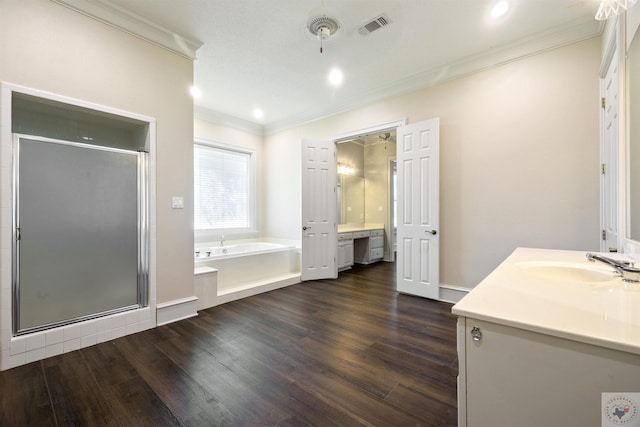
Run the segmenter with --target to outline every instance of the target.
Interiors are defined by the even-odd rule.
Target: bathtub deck
[[[310,281],[200,311],[199,316],[19,367],[0,373],[0,426],[45,425],[170,425],[355,426],[359,425],[398,426],[418,425],[447,427],[456,425],[456,321],[449,304],[398,294],[394,290],[393,264],[380,263],[342,273],[337,280]]]

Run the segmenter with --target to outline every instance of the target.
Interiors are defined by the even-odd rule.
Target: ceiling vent
[[[389,18],[384,14],[381,15],[366,23],[357,28],[357,31],[362,35],[367,35],[381,28],[390,24],[391,22]]]

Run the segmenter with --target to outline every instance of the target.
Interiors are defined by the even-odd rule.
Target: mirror
[[[364,145],[355,140],[338,143],[336,151],[337,155],[338,189],[338,215],[340,224],[352,224],[363,223],[365,218],[364,207],[364,194],[365,190],[364,181]]]
[[[384,224],[388,221],[386,212],[389,202],[389,190],[388,163],[390,157],[395,158],[395,131],[363,136],[354,139],[338,143],[336,148],[338,180],[337,203],[339,224],[354,224],[375,223]]]
[[[636,241],[640,241],[640,121],[636,116],[640,115],[640,31],[637,31],[628,49],[627,56],[628,78],[628,91],[627,95],[628,103],[628,114],[627,118],[629,135],[628,136],[628,159],[627,182],[628,186],[627,193],[628,214],[627,215],[627,237]]]
[[[356,224],[364,222],[364,194],[365,190],[363,177],[348,175],[338,175],[340,195],[338,204],[340,208],[339,214],[340,224]]]

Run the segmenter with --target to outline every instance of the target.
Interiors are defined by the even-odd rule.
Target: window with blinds
[[[229,147],[211,144],[195,143],[194,149],[194,226],[196,230],[244,231],[253,229],[255,224],[253,211],[254,201],[253,181],[254,171],[253,152]]]

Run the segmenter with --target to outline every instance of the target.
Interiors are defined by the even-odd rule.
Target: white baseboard
[[[471,291],[471,288],[462,287],[460,286],[446,285],[440,284],[439,301],[449,302],[454,304],[458,302],[466,295]]]
[[[198,298],[194,296],[193,297],[189,297],[157,304],[157,326],[159,326],[192,317],[197,316],[197,304]]]

